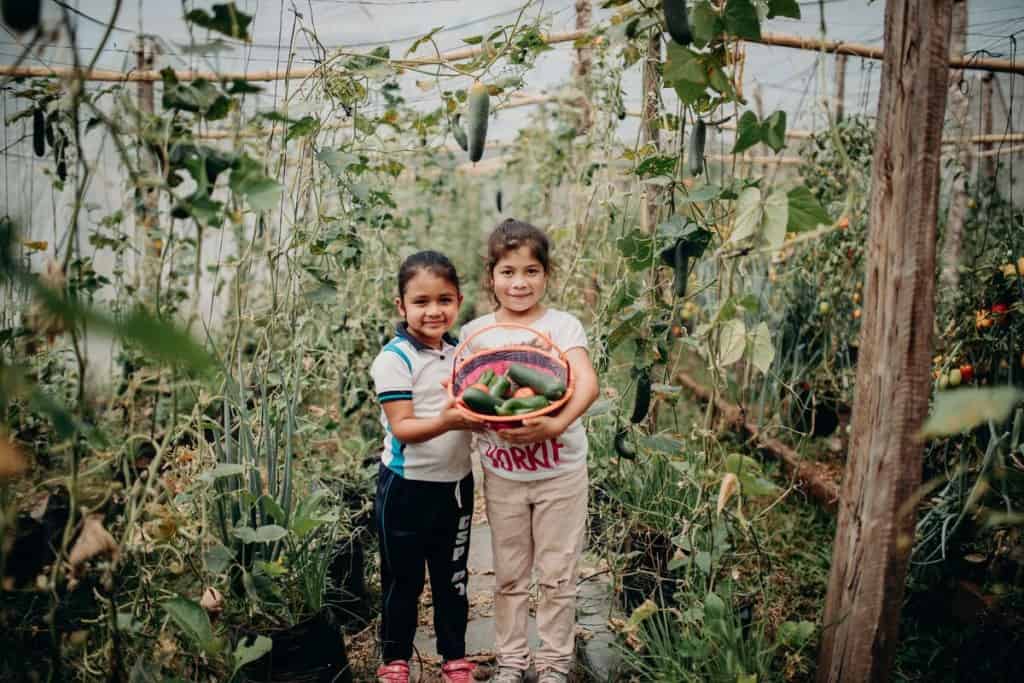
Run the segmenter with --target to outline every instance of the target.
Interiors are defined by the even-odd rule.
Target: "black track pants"
[[[426,564],[430,575],[438,653],[446,660],[460,659],[465,656],[465,634],[468,616],[467,566],[473,506],[473,477],[472,472],[457,483],[426,482],[403,479],[382,464],[379,471],[375,503],[375,516],[381,556],[382,616],[380,634],[383,662],[411,659],[418,616],[418,603],[424,584]]]

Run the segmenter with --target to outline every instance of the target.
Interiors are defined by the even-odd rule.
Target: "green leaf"
[[[801,232],[813,229],[820,225],[828,225],[832,223],[832,219],[820,204],[806,185],[801,185],[789,191],[788,200],[789,204],[787,230],[791,232]]]
[[[786,113],[780,110],[775,112],[764,121],[761,128],[762,137],[762,141],[774,151],[778,153],[786,144],[785,132],[786,128]]]
[[[693,7],[690,17],[690,27],[694,44],[698,47],[704,47],[713,41],[724,29],[724,24],[719,14],[713,9],[709,0],[699,0]]]
[[[235,193],[245,196],[251,208],[257,211],[263,211],[275,208],[280,200],[283,188],[278,182],[264,174],[260,163],[244,155],[239,161],[238,166],[232,171],[229,186]]]
[[[687,195],[677,200],[677,204],[683,204],[701,201],[711,201],[721,198],[723,188],[713,184],[706,184],[691,190]]]
[[[404,56],[408,57],[409,55],[414,54],[419,47],[424,43],[430,41],[436,33],[445,27],[441,25],[433,28],[426,34],[415,40],[406,52]]]
[[[775,356],[775,349],[772,342],[770,331],[766,323],[762,321],[752,330],[750,335],[751,361],[754,366],[763,373],[767,373],[770,368]]]
[[[234,553],[223,545],[218,543],[205,551],[204,556],[206,567],[208,571],[214,574],[220,574],[227,570],[228,568],[235,559]]]
[[[204,79],[198,79],[189,83],[180,83],[172,69],[168,67],[160,72],[164,87],[162,98],[162,103],[165,108],[193,112],[201,115],[210,120],[217,120],[225,117],[231,108],[231,100],[214,84]]]
[[[800,622],[786,621],[779,626],[777,636],[779,643],[787,647],[794,648],[799,648],[808,643],[813,636],[817,626],[813,622],[802,620]]]
[[[279,540],[283,538],[287,535],[287,530],[280,526],[276,525],[265,525],[259,527],[255,530],[247,526],[237,527],[232,530],[233,535],[246,543],[267,543]]]
[[[259,659],[268,653],[272,650],[273,643],[271,639],[265,636],[255,636],[251,645],[246,643],[250,637],[244,637],[240,638],[236,645],[233,655],[233,670],[235,674],[246,665]]]
[[[954,435],[990,421],[1000,423],[1007,419],[1011,411],[1024,397],[1024,392],[1012,386],[1003,386],[991,388],[964,388],[937,392],[932,412],[918,434],[918,438],[923,440],[935,437]]]
[[[634,230],[620,238],[616,242],[617,247],[626,259],[628,267],[633,271],[642,271],[651,267],[655,252],[653,239],[638,229]]]
[[[722,322],[719,338],[718,363],[721,366],[726,366],[736,362],[742,358],[746,347],[746,328],[742,319],[735,318]]]
[[[671,437],[655,435],[642,437],[639,441],[641,447],[645,449],[670,455],[678,455],[684,452],[685,448],[685,443]]]
[[[751,111],[746,111],[741,117],[737,126],[737,136],[732,153],[739,154],[745,151],[762,140],[761,125],[756,114]]]
[[[199,479],[208,483],[212,483],[217,479],[225,477],[244,474],[245,468],[243,464],[225,463],[220,463],[212,470],[207,471],[200,475]]]
[[[677,160],[674,156],[656,155],[647,158],[637,166],[635,171],[636,175],[642,178],[657,176],[668,176],[670,177],[674,175]]]
[[[756,9],[750,0],[727,0],[724,15],[725,30],[736,37],[754,40],[759,40],[761,36],[760,23]]]
[[[331,171],[338,175],[344,174],[349,167],[357,164],[361,161],[357,155],[339,150],[328,149],[324,149],[317,153],[317,159],[326,164]]]
[[[186,21],[233,38],[248,42],[250,38],[248,31],[249,25],[252,21],[253,17],[238,10],[233,2],[213,5],[213,15],[202,9],[196,9],[187,13],[185,17]]]
[[[483,40],[483,36],[479,35],[476,35],[468,37],[462,39],[463,42],[469,45],[475,45],[480,44]]]
[[[703,96],[709,83],[707,72],[698,54],[689,49],[669,41],[667,53],[668,58],[664,67],[663,76],[665,84],[675,88],[681,100],[688,104],[693,104]]]
[[[785,17],[795,19],[801,19],[801,12],[798,0],[768,0],[768,11],[767,18]]]
[[[763,216],[763,210],[760,190],[756,187],[746,187],[740,194],[736,203],[736,216],[735,225],[729,241],[738,242],[753,236],[759,231]]]
[[[315,135],[320,129],[320,123],[319,119],[307,115],[290,125],[285,138],[286,142],[296,138],[303,137],[313,134]]]
[[[780,248],[785,241],[786,231],[788,223],[788,212],[789,208],[788,197],[782,190],[776,189],[766,198],[763,205],[764,217],[762,236],[767,245],[775,249]]]
[[[213,636],[211,624],[207,612],[197,603],[182,597],[176,597],[161,603],[162,607],[174,623],[194,642],[207,652],[216,652],[217,648]]]
[[[705,619],[709,621],[721,620],[725,617],[726,611],[726,606],[724,601],[720,596],[713,592],[709,592],[705,597],[704,604],[704,611]]]
[[[710,574],[711,564],[711,555],[706,551],[699,551],[694,557],[694,563],[702,573],[706,575]]]
[[[243,94],[251,94],[258,93],[263,91],[263,87],[254,84],[246,80],[240,79],[233,79],[231,84],[228,88],[227,93],[232,95]]]

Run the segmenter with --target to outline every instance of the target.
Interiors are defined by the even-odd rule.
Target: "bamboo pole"
[[[138,70],[129,72],[95,69],[87,73],[70,67],[21,66],[0,65],[0,76],[15,77],[44,78],[48,77],[67,78],[79,77],[83,80],[112,82],[153,81],[161,80],[160,74],[152,70]],[[849,55],[878,60],[882,60],[883,48],[853,42],[831,41],[795,35],[772,33],[763,33],[760,39],[746,41],[773,46]],[[211,81],[232,80],[269,81],[309,77],[319,72],[320,66],[293,69],[246,72],[217,72],[186,70],[176,71],[175,75],[179,81],[203,79]],[[949,68],[1020,74],[1024,74],[1024,61],[987,58],[963,57],[949,60]],[[436,57],[408,58],[387,61],[400,67],[413,67],[435,65],[474,58],[484,52],[484,47],[467,47],[444,53]],[[546,45],[575,41],[590,35],[588,30],[576,30],[542,35],[541,39]]]
[[[845,82],[847,67],[847,55],[841,53],[836,55],[835,64],[836,71],[835,80],[835,107],[834,116],[836,123],[842,121],[845,111]]]

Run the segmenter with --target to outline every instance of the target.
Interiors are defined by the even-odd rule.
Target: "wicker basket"
[[[556,412],[571,399],[574,386],[569,364],[563,351],[546,335],[528,326],[515,323],[496,323],[482,328],[461,342],[455,352],[452,379],[448,387],[450,396],[454,399],[460,397],[464,389],[477,382],[483,373],[490,369],[496,374],[504,374],[511,364],[521,364],[555,377],[562,381],[566,387],[565,394],[545,407],[532,412],[513,416],[500,416],[475,412],[461,402],[457,403],[459,410],[472,417],[483,419],[489,428],[497,430],[521,426],[524,419],[546,415]],[[480,350],[475,352],[470,352],[470,342],[479,335],[496,328],[510,328],[528,331],[542,343],[542,347],[525,344],[519,344]]]

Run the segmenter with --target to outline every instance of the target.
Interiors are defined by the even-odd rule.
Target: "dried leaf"
[[[6,433],[0,432],[0,482],[10,481],[23,475],[28,467],[28,460],[19,448],[7,438]]]
[[[739,484],[739,480],[735,474],[729,472],[724,475],[721,483],[716,506],[717,514],[721,514],[731,498],[737,491]]]
[[[211,586],[206,588],[203,593],[200,604],[207,612],[210,616],[211,620],[215,620],[222,612],[224,608],[224,598],[220,591]]]
[[[115,540],[102,524],[102,514],[92,514],[87,517],[83,523],[83,528],[69,554],[69,561],[73,572],[82,564],[90,559],[107,553],[115,562],[119,559],[120,549]]]

